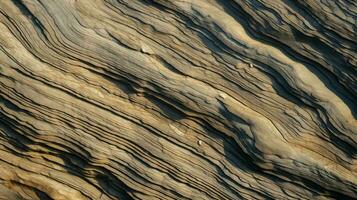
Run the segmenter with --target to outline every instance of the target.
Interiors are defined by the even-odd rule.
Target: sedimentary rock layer
[[[357,198],[357,120],[357,42],[356,27],[357,3],[352,0],[128,0],[0,0],[0,199],[56,199],[60,200],[109,199],[344,199]]]

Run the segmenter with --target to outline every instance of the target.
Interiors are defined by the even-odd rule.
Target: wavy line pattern
[[[106,0],[1,0],[0,8],[0,199],[56,199],[60,200],[152,199],[344,199],[357,198],[357,102],[357,2],[350,0],[325,1],[321,0]]]

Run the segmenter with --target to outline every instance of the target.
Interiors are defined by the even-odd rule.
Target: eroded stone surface
[[[330,1],[312,0],[123,0],[2,0],[0,7],[0,198],[37,199],[275,199],[342,199],[357,198],[356,142],[357,138],[356,106],[357,86],[356,75],[357,55],[356,32],[357,2],[345,0]]]

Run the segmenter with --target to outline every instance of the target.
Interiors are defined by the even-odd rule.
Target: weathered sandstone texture
[[[164,200],[177,199],[353,199],[357,196],[357,1],[353,0],[0,0],[0,199],[54,199],[59,200],[160,199]]]

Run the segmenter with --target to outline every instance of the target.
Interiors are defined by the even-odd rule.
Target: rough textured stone
[[[351,0],[92,0],[0,0],[0,199],[96,199],[346,199],[357,198],[357,120],[357,52],[356,34],[357,2]]]

